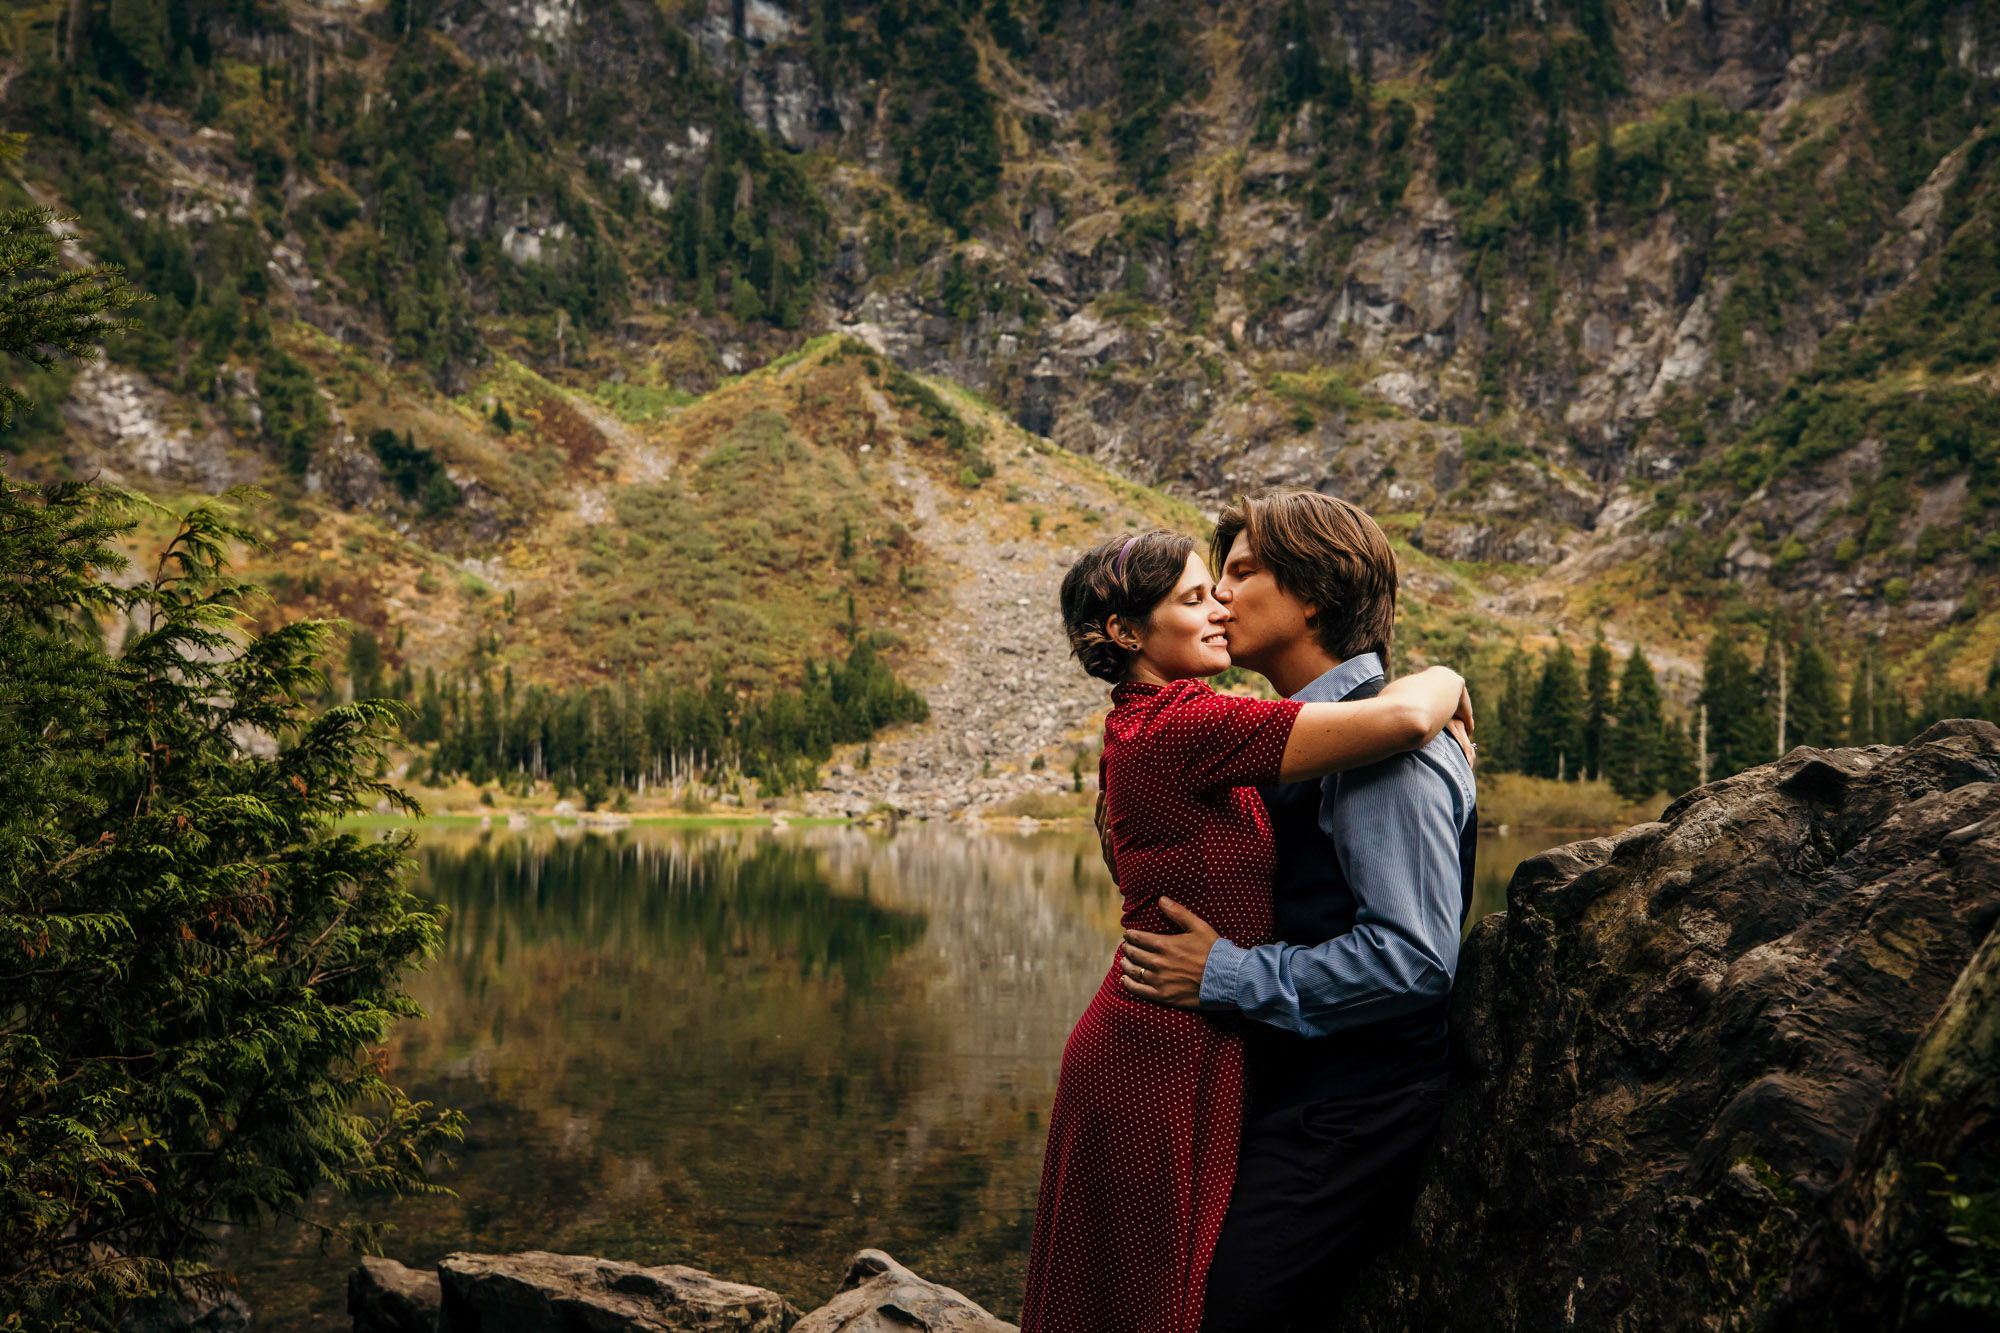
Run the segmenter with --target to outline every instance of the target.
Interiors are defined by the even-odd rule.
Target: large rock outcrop
[[[1907,1295],[1916,1256],[1940,1252],[1945,1221],[1931,1160],[1957,1172],[1961,1191],[1990,1191],[1999,1172],[2000,1056],[1995,1056],[1997,961],[1989,936],[2000,911],[2000,727],[1951,720],[1900,748],[1809,750],[1689,793],[1654,823],[1545,852],[1515,872],[1507,912],[1480,923],[1467,941],[1454,1003],[1456,1084],[1408,1236],[1358,1281],[1332,1325],[1365,1330],[1681,1330],[1954,1328],[1951,1310]]]
[[[392,1260],[364,1255],[350,1275],[347,1292],[347,1306],[356,1333],[436,1333],[439,1324],[441,1299],[440,1279],[435,1271],[415,1270]]]
[[[678,1265],[650,1267],[604,1259],[532,1251],[508,1255],[452,1254],[437,1265],[442,1295],[439,1333],[565,1333],[573,1329],[599,1330],[603,1333],[786,1333],[801,1315],[777,1293]]]

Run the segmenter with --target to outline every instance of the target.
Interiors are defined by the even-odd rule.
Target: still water
[[[448,910],[443,954],[411,986],[430,1016],[392,1034],[393,1077],[413,1096],[466,1111],[470,1130],[437,1178],[455,1194],[363,1208],[335,1197],[316,1200],[317,1215],[388,1223],[387,1254],[422,1266],[453,1250],[582,1252],[646,1263],[683,1263],[777,1289],[806,1310],[825,1301],[852,1251],[874,1245],[1012,1319],[1017,1313],[1048,1109],[1065,1036],[1106,970],[1117,935],[1118,897],[1087,832],[982,833],[914,825],[889,834],[851,829],[632,829],[607,836],[426,827],[418,851],[422,890]],[[324,1254],[303,1228],[275,1227],[228,1236],[224,1254],[263,1328],[344,1328],[345,1253]],[[1564,835],[1482,838],[1474,918],[1502,906],[1515,863]]]

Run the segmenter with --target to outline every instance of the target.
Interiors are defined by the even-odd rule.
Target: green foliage
[[[1980,385],[1934,385],[1921,392],[1883,391],[1866,385],[1821,385],[1809,381],[1792,389],[1748,431],[1744,443],[1695,473],[1699,482],[1723,482],[1748,491],[1838,455],[1867,437],[1882,441],[1881,459],[1873,476],[1863,476],[1855,498],[1856,511],[1871,519],[1886,518],[1889,526],[1865,546],[1879,551],[1909,504],[1909,486],[1939,483],[1960,472],[1969,474],[1968,499],[1981,507],[2000,508],[2000,396]]]
[[[256,380],[262,408],[264,434],[276,449],[279,461],[295,475],[304,475],[315,449],[331,425],[316,380],[307,365],[278,348],[271,348]]]
[[[1574,656],[1566,644],[1560,641],[1543,655],[1542,669],[1536,684],[1527,725],[1523,771],[1532,776],[1575,780],[1583,776],[1585,703],[1578,681]]]
[[[1726,630],[1718,630],[1712,637],[1705,658],[1699,702],[1707,711],[1710,778],[1726,776],[1774,759],[1773,722],[1761,684],[1742,649]]]
[[[594,395],[623,420],[635,422],[657,419],[676,409],[688,406],[697,401],[694,395],[675,388],[663,388],[630,383],[605,381],[595,386]]]
[[[62,244],[49,228],[61,220],[50,209],[18,209],[0,212],[0,364],[10,381],[17,379],[16,361],[47,373],[63,358],[86,360],[96,355],[96,343],[108,334],[134,326],[116,315],[141,299],[126,283],[117,266],[84,266],[65,270],[60,261]],[[32,409],[36,404],[12,382],[0,382],[0,430],[10,426],[17,412]],[[0,150],[11,145],[1,136]],[[0,151],[0,161],[12,154]]]
[[[1944,1217],[1941,1247],[1912,1256],[1913,1288],[1945,1308],[1988,1317],[2000,1316],[2000,1189],[1977,1193],[1962,1188],[1955,1177],[1946,1176],[1946,1189],[1932,1192],[1942,1201]]]
[[[421,518],[434,519],[445,517],[458,508],[463,498],[441,467],[431,472],[424,485],[419,510]]]
[[[1520,439],[1491,428],[1481,427],[1467,431],[1463,437],[1464,467],[1462,495],[1474,495],[1496,476],[1517,465],[1532,465],[1539,462],[1537,455]]]
[[[1117,53],[1119,113],[1109,132],[1118,160],[1133,176],[1141,189],[1151,194],[1160,188],[1173,165],[1167,131],[1169,114],[1198,87],[1198,75],[1190,47],[1177,18],[1169,14],[1142,17],[1134,13],[1121,32]]]
[[[1684,793],[1694,788],[1700,779],[1694,743],[1688,725],[1670,721],[1663,727],[1661,748],[1659,756],[1660,788],[1668,793]]]
[[[1830,749],[1841,743],[1842,722],[1837,670],[1833,661],[1822,645],[1815,625],[1809,622],[1791,667],[1790,688],[1787,704],[1788,743]]]
[[[1356,90],[1348,68],[1344,43],[1337,46],[1321,32],[1304,0],[1288,0],[1279,12],[1271,40],[1278,57],[1270,66],[1269,86],[1262,102],[1254,138],[1259,143],[1271,141],[1283,125],[1303,106],[1319,105],[1335,115],[1351,106]]]
[[[1367,398],[1336,371],[1322,367],[1303,373],[1279,372],[1273,376],[1270,385],[1272,392],[1280,398],[1293,404],[1296,410],[1304,414],[1307,428],[1323,414],[1344,413],[1352,420],[1387,419],[1399,415],[1393,407],[1379,400]]]
[[[516,694],[510,677],[500,690],[486,680],[440,691],[429,681],[410,730],[412,741],[437,740],[433,777],[468,776],[472,781],[551,780],[559,790],[594,792],[599,803],[611,792],[691,781],[719,781],[737,774],[757,780],[767,794],[809,785],[836,744],[866,741],[881,727],[928,717],[924,698],[897,680],[879,656],[872,639],[863,637],[841,665],[806,663],[801,684],[752,701],[740,697],[718,670],[700,687],[654,673],[625,686],[562,691],[534,687]]]
[[[117,1302],[202,1275],[214,1225],[295,1214],[313,1191],[428,1191],[424,1164],[459,1124],[391,1087],[370,1051],[393,1019],[419,1016],[400,977],[437,948],[438,922],[406,888],[408,837],[379,841],[333,831],[336,818],[401,793],[368,778],[394,709],[370,700],[313,714],[302,702],[324,686],[315,666],[333,627],[299,621],[265,634],[245,628],[241,609],[251,590],[225,574],[225,552],[252,536],[211,505],[187,513],[153,574],[121,587],[106,578],[125,564],[112,545],[132,530],[131,504],[113,493],[67,484],[36,493],[0,480],[0,780],[9,795],[0,825],[0,1115],[0,1300],[33,1329],[107,1328]],[[114,655],[93,631],[105,616],[130,626]]]
[[[1656,679],[1642,648],[1636,647],[1628,657],[1619,683],[1613,726],[1605,743],[1605,774],[1616,792],[1627,801],[1640,800],[1661,790],[1679,791],[1668,782],[1662,752],[1666,745],[1666,723]]]
[[[978,78],[978,60],[955,8],[929,0],[892,0],[883,9],[875,27],[881,46],[863,53],[864,73],[871,65],[893,75],[894,89],[890,114],[899,157],[898,182],[904,192],[963,235],[968,234],[971,211],[993,195],[998,183],[1001,156],[994,101]]]
[[[884,388],[889,400],[905,412],[916,412],[920,425],[905,432],[914,440],[935,439],[942,441],[948,457],[962,462],[964,469],[973,473],[974,483],[994,474],[995,468],[983,451],[984,432],[970,425],[933,390],[915,377],[899,369],[892,369]]]
[[[1584,685],[1583,762],[1586,777],[1591,780],[1600,779],[1606,758],[1606,744],[1613,711],[1613,662],[1601,625],[1589,653]]]
[[[1502,666],[1491,738],[1483,748],[1483,759],[1490,766],[1501,771],[1525,772],[1535,675],[1532,657],[1517,644],[1505,660]]]
[[[713,442],[707,454],[660,480],[615,488],[610,496],[613,521],[578,531],[573,539],[590,580],[562,605],[562,624],[579,649],[622,675],[646,669],[705,674],[712,662],[728,663],[732,687],[760,691],[796,671],[799,653],[813,650],[837,624],[844,580],[838,563],[843,529],[848,533],[850,569],[866,557],[892,587],[905,582],[922,555],[914,537],[877,503],[858,472],[865,464],[841,448],[814,445],[800,438],[778,412],[753,410]]]
[[[1851,745],[1894,744],[1907,738],[1908,722],[1905,703],[1882,658],[1879,640],[1871,638],[1864,643],[1850,680],[1847,710],[1847,743]]]
[[[413,432],[407,431],[400,437],[390,428],[378,428],[368,436],[368,445],[379,461],[383,480],[395,488],[405,500],[415,501],[422,496],[431,480],[439,473],[441,466],[432,450],[415,444]]]

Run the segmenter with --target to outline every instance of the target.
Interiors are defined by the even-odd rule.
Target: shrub
[[[394,1019],[421,1016],[400,976],[438,946],[438,921],[407,888],[409,835],[378,841],[335,831],[334,820],[383,799],[414,809],[398,791],[370,778],[395,706],[370,699],[312,714],[302,702],[325,687],[317,666],[334,626],[305,620],[262,634],[240,628],[251,589],[225,574],[225,552],[254,537],[206,504],[184,516],[154,578],[119,588],[104,575],[125,565],[113,546],[135,527],[131,504],[115,493],[68,484],[36,492],[0,481],[0,788],[0,942],[17,964],[0,971],[0,1085],[11,1090],[0,1102],[0,1302],[36,1329],[110,1328],[117,1303],[203,1276],[214,1227],[296,1210],[315,1191],[431,1191],[422,1163],[458,1130],[457,1118],[404,1098],[369,1051]],[[139,624],[114,657],[75,624],[109,613]],[[259,734],[277,743],[265,754],[238,739]]]

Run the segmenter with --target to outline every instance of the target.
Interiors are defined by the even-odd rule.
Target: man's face
[[[1229,653],[1234,664],[1262,672],[1275,655],[1313,633],[1311,618],[1316,609],[1284,589],[1252,553],[1246,533],[1237,534],[1218,577],[1213,595],[1229,609],[1230,617],[1226,625]]]

